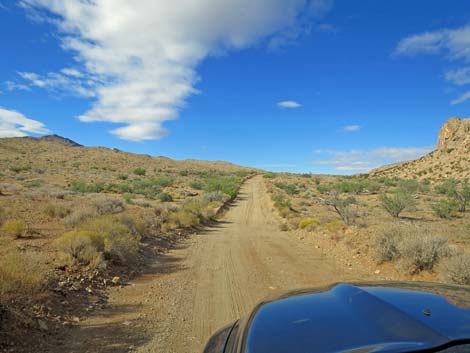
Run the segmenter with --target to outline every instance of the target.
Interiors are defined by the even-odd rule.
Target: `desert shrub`
[[[313,229],[321,223],[316,219],[314,218],[309,218],[301,220],[298,225],[300,227],[298,228],[311,230]]]
[[[267,173],[266,173],[262,176],[266,179],[274,179],[276,177],[275,173],[269,172]]]
[[[470,200],[470,186],[467,181],[465,181],[448,196],[452,197],[458,204],[458,207],[460,212],[466,212],[467,205]]]
[[[151,181],[153,185],[155,185],[161,187],[165,187],[172,186],[174,183],[175,179],[171,177],[159,177],[161,178],[156,178]]]
[[[32,169],[32,166],[30,165],[26,165],[22,166],[12,166],[8,169],[11,169],[9,170],[15,173],[19,173],[23,171],[28,171]]]
[[[0,207],[0,226],[6,221],[7,217],[7,213],[4,208]]]
[[[35,188],[40,187],[45,184],[43,180],[36,179],[34,180],[28,181],[26,184],[26,186],[30,188]]]
[[[118,218],[111,216],[105,216],[103,217],[93,219],[82,224],[80,228],[91,232],[97,235],[97,238],[93,240],[96,247],[99,251],[103,250],[106,258],[119,262],[124,264],[128,262],[132,263],[137,258],[140,238],[135,234]]]
[[[79,208],[74,210],[70,214],[63,218],[63,222],[67,227],[71,228],[75,227],[84,222],[92,219],[98,216],[98,214],[96,208],[86,207],[82,207],[84,208]]]
[[[146,169],[142,168],[137,168],[135,169],[134,169],[133,173],[136,175],[140,176],[144,176],[146,173]]]
[[[181,176],[188,176],[190,174],[188,170],[182,170],[177,173]]]
[[[106,189],[104,188],[106,187],[104,183],[99,182],[93,183],[95,182],[87,183],[85,182],[80,180],[76,180],[71,182],[70,187],[72,191],[74,191],[82,193],[99,193]]]
[[[441,268],[441,276],[449,280],[454,283],[465,285],[470,285],[470,254],[463,253],[451,257],[447,260]]]
[[[104,198],[99,198],[94,201],[93,204],[97,211],[100,215],[110,214],[114,214],[118,213],[123,212],[125,208],[121,200],[116,199],[112,198],[106,198],[102,197]]]
[[[455,191],[457,187],[457,181],[454,179],[450,178],[439,184],[435,186],[435,191],[440,194],[447,195],[452,195]]]
[[[163,192],[159,194],[158,194],[157,198],[162,202],[172,202],[173,200],[172,196],[168,193]]]
[[[28,252],[22,253],[15,251],[11,251],[0,257],[0,306],[8,307],[9,304],[22,304],[36,300],[41,293],[44,286],[46,277],[45,270],[40,258],[36,254]]]
[[[193,199],[195,200],[190,200],[184,203],[182,209],[184,212],[188,212],[196,216],[198,220],[197,224],[202,223],[211,219],[214,215],[214,211],[212,207],[204,202],[198,199]]]
[[[404,192],[410,194],[414,194],[419,191],[420,185],[419,181],[415,179],[404,179],[398,181],[397,186]]]
[[[44,211],[44,215],[45,213],[48,217],[55,218],[63,218],[69,214],[70,212],[71,211],[67,208],[63,206],[57,204],[51,203],[49,203],[45,206]]]
[[[399,245],[403,238],[403,234],[399,229],[395,227],[387,230],[380,234],[377,238],[375,242],[376,258],[379,263],[382,263],[387,261],[391,261],[395,260],[400,257]]]
[[[226,197],[221,191],[214,191],[212,192],[206,192],[203,196],[203,201],[207,203],[216,202],[224,202]]]
[[[347,197],[341,197],[337,191],[331,191],[326,198],[322,199],[322,203],[326,205],[331,207],[341,218],[344,223],[348,225],[355,224],[359,215],[357,208],[357,202],[355,198],[351,196]]]
[[[195,180],[190,183],[190,187],[197,190],[202,190],[204,188],[204,184],[202,180]]]
[[[128,179],[128,175],[126,174],[119,174],[118,177],[119,180],[126,180]]]
[[[239,178],[232,176],[210,176],[204,179],[204,183],[203,190],[210,192],[219,191],[224,193],[228,195],[232,199],[237,196],[238,188],[240,182]]]
[[[401,212],[412,207],[417,203],[412,195],[401,190],[399,190],[392,195],[391,197],[386,194],[382,194],[379,199],[383,208],[393,217],[398,218]]]
[[[65,255],[67,260],[74,264],[89,265],[93,268],[97,267],[101,263],[102,257],[101,253],[97,250],[101,247],[101,241],[99,235],[90,231],[85,231],[71,231],[64,234],[55,241],[56,245],[59,251],[60,251]]]
[[[27,225],[23,220],[19,219],[11,219],[4,222],[1,228],[1,232],[8,236],[16,239],[25,236],[26,233],[28,229]]]
[[[440,218],[445,219],[451,219],[454,215],[458,208],[458,204],[455,200],[451,199],[445,199],[433,204],[431,207],[435,215]]]
[[[291,206],[290,200],[288,198],[281,194],[277,194],[272,197],[272,199],[276,207],[279,208],[290,208]]]
[[[295,195],[299,193],[299,190],[298,190],[296,185],[282,182],[276,182],[274,185],[278,188],[285,191],[288,195]]]
[[[438,236],[421,234],[418,232],[407,234],[399,244],[399,250],[403,264],[410,273],[416,273],[425,270],[433,270],[434,268],[442,258],[449,255],[450,251],[446,238]]]
[[[284,223],[282,223],[279,225],[279,229],[282,231],[288,231],[289,229],[289,228],[288,224]]]
[[[333,234],[338,234],[343,228],[344,227],[341,221],[336,221],[333,221],[326,224],[325,227],[327,230],[329,232]]]

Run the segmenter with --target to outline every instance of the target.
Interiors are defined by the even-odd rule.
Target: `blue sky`
[[[187,158],[221,160],[277,171],[348,174],[366,171],[378,165],[417,157],[430,151],[435,144],[439,127],[451,116],[466,117],[470,104],[470,5],[458,0],[375,1],[329,0],[181,0],[172,6],[165,1],[143,0],[130,2],[123,0],[94,2],[38,0],[0,1],[0,29],[3,34],[0,62],[0,136],[15,136],[54,133],[70,138],[84,145],[114,147],[133,152],[183,159]]]

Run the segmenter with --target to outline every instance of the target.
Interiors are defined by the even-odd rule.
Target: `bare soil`
[[[293,233],[280,231],[278,217],[274,211],[262,178],[258,176],[249,180],[242,186],[239,196],[224,216],[211,227],[184,240],[178,246],[159,258],[143,276],[124,286],[115,288],[111,291],[108,305],[89,318],[79,323],[67,333],[57,345],[57,352],[65,353],[106,352],[139,352],[184,353],[201,352],[208,338],[218,329],[244,315],[260,300],[279,291],[322,285],[333,282],[357,280],[365,276],[337,263],[320,249],[316,249],[311,243],[300,242]]]

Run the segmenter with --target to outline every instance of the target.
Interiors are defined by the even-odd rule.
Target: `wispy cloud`
[[[468,101],[470,101],[470,91],[463,93],[462,95],[451,101],[451,105],[455,105]]]
[[[309,23],[308,18],[321,15],[331,8],[332,0],[204,0],[196,2],[189,0],[171,2],[164,0],[116,0],[112,1],[104,0],[87,1],[21,0],[21,4],[31,13],[33,18],[45,18],[58,27],[64,49],[73,53],[77,61],[73,66],[80,66],[74,77],[66,68],[58,73],[39,74],[29,82],[35,86],[47,88],[71,86],[70,91],[94,98],[94,103],[90,110],[77,118],[84,122],[108,122],[124,125],[110,132],[123,139],[139,141],[160,138],[167,135],[162,123],[177,118],[188,97],[197,92],[195,85],[199,78],[196,70],[199,63],[207,57],[233,50],[240,50],[258,43],[263,40],[268,41],[287,35],[290,40],[300,35],[299,23]],[[77,79],[73,85],[71,76]],[[90,83],[90,88],[82,83]]]
[[[18,137],[25,136],[29,133],[36,134],[46,134],[51,132],[44,126],[44,124],[40,122],[26,117],[22,114],[16,111],[12,110],[8,110],[0,107],[0,137]]]
[[[420,54],[443,54],[447,60],[455,62],[459,60],[466,63],[470,62],[470,24],[456,29],[444,29],[412,35],[401,40],[395,49],[394,54],[399,55],[413,56]],[[445,73],[445,79],[454,84],[460,86],[470,84],[470,67],[463,67],[456,70],[449,71]],[[451,101],[452,105],[458,104],[470,100],[464,95]]]
[[[361,130],[362,126],[360,125],[347,125],[343,127],[343,131],[350,132],[355,132]]]
[[[319,156],[313,162],[314,164],[332,166],[336,171],[345,172],[367,172],[377,167],[387,164],[414,159],[418,158],[432,151],[434,147],[382,147],[377,149],[367,150],[352,150],[346,151],[324,150],[317,150],[313,152]]]
[[[283,108],[298,108],[302,106],[301,104],[295,101],[289,100],[285,101],[282,101],[277,103],[277,106]]]

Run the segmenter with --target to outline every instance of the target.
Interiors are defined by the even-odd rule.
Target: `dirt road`
[[[110,308],[81,323],[79,329],[73,331],[64,342],[66,352],[137,352],[184,353],[201,352],[206,341],[215,330],[245,314],[261,299],[280,290],[321,285],[334,281],[353,279],[352,275],[310,245],[300,242],[289,233],[280,231],[278,219],[274,213],[262,177],[255,177],[245,183],[237,200],[220,222],[203,232],[193,236],[161,259],[149,272],[129,286],[113,291],[110,297]]]

